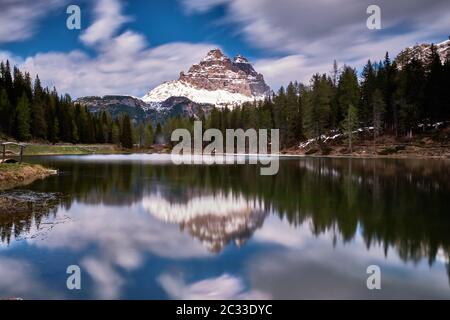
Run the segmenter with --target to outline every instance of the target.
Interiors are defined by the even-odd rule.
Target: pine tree
[[[121,144],[123,148],[129,149],[133,148],[133,138],[132,127],[130,118],[128,114],[124,114],[122,117],[122,127],[121,140]]]
[[[356,107],[352,105],[349,105],[346,116],[343,122],[342,123],[343,130],[347,136],[347,138],[349,146],[350,153],[353,153],[353,146],[354,136],[353,132],[357,129],[359,124],[358,117],[358,111]]]
[[[425,87],[426,83],[425,70],[421,62],[416,59],[414,59],[404,67],[398,75],[397,82],[397,86],[395,94],[395,102],[397,105],[399,116],[399,126],[401,131],[411,137],[414,129],[424,114]]]
[[[373,95],[372,104],[372,112],[373,118],[372,123],[374,131],[374,140],[378,137],[382,129],[382,125],[386,108],[386,105],[382,94],[380,90],[376,89]]]
[[[112,127],[112,143],[116,145],[119,145],[120,141],[120,129],[118,124],[116,123],[114,123]]]
[[[154,132],[153,127],[151,123],[150,121],[146,127],[146,138],[145,145],[148,147],[152,145],[153,145],[154,141]]]
[[[300,102],[298,85],[291,82],[288,86],[286,92],[286,108],[285,113],[286,119],[285,119],[287,127],[286,128],[286,141],[285,145],[289,147],[298,143],[303,136],[302,123],[301,113],[300,108]]]
[[[339,79],[336,96],[337,96],[337,101],[338,107],[333,117],[334,119],[334,127],[335,127],[342,122],[348,110],[348,105],[358,106],[360,99],[360,90],[357,77],[356,70],[345,65]]]
[[[270,99],[265,99],[264,101],[258,109],[258,127],[262,129],[269,129],[273,128],[273,121],[272,117],[273,109],[273,105]]]
[[[56,113],[55,111],[57,96],[56,98],[53,94],[49,94],[47,91],[46,97],[47,95],[45,106],[45,113],[47,128],[47,140],[48,140],[52,143],[56,143],[58,140],[58,136],[59,126],[57,123]]]
[[[9,120],[10,104],[6,90],[6,89],[2,88],[0,92],[0,129],[3,133],[7,134],[9,129]]]
[[[375,70],[370,59],[363,69],[362,73],[361,94],[361,99],[360,108],[359,112],[360,120],[363,124],[368,124],[371,122],[372,114],[371,105],[372,107],[372,97],[376,87],[376,75]]]
[[[395,103],[394,96],[396,87],[397,67],[396,63],[391,63],[390,57],[387,51],[385,57],[383,64],[383,70],[381,82],[381,88],[385,104],[386,104],[385,120],[386,124],[391,130],[397,134],[398,128],[398,112],[397,107]]]
[[[39,78],[37,75],[35,82],[34,81],[33,100],[31,109],[32,127],[32,133],[34,137],[43,139],[47,139],[47,125],[45,117],[44,106],[44,92]]]
[[[24,93],[19,100],[17,107],[16,130],[16,137],[21,141],[25,141],[31,139],[30,126],[30,111],[29,102],[27,97],[25,93]]]
[[[275,128],[279,129],[280,144],[282,147],[286,147],[287,133],[287,126],[288,128],[287,119],[287,103],[286,92],[283,86],[281,86],[277,94],[274,98],[274,102],[276,111],[274,114],[274,120]]]
[[[436,46],[432,45],[431,49],[431,53],[429,71],[427,79],[427,83],[425,87],[425,95],[427,98],[425,102],[426,104],[426,116],[430,118],[435,121],[442,119],[445,114],[445,109],[450,107],[448,107],[445,102],[448,95],[448,87],[443,86],[445,82],[444,75],[444,68],[441,62],[439,54],[437,50]]]
[[[303,95],[305,106],[305,126],[310,137],[321,137],[329,126],[331,122],[331,107],[333,95],[333,90],[331,80],[324,75],[315,74],[311,80],[312,84],[311,89]]]

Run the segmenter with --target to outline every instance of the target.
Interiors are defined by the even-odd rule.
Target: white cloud
[[[425,41],[443,41],[442,35],[446,35],[450,27],[450,2],[446,0],[432,0],[428,1],[412,0],[403,0],[395,1],[381,0],[376,2],[381,8],[382,30],[369,30],[366,26],[367,15],[366,8],[373,3],[369,0],[348,0],[344,1],[324,0],[309,1],[305,0],[279,0],[275,3],[270,0],[228,0],[225,20],[230,24],[236,25],[244,39],[252,46],[266,50],[278,55],[278,58],[257,61],[257,70],[264,74],[273,88],[292,80],[306,80],[315,72],[328,72],[331,68],[334,58],[340,63],[360,67],[369,59],[376,60],[382,59],[387,50],[393,56],[406,47]],[[201,13],[217,5],[215,0],[180,0],[193,13]]]
[[[170,298],[184,300],[265,300],[270,299],[270,296],[261,291],[251,290],[247,291],[242,280],[240,278],[226,274],[220,276],[215,278],[210,278],[189,284],[186,284],[182,277],[170,274],[163,274],[158,279],[158,281]]]
[[[131,20],[130,18],[122,14],[122,3],[118,1],[104,0],[99,0],[94,9],[95,17],[95,22],[81,35],[80,39],[87,45],[94,45],[100,42],[110,40],[123,24]]]
[[[317,235],[312,234],[313,221],[305,220],[298,226],[289,225],[286,220],[281,220],[277,217],[271,216],[265,222],[264,227],[255,233],[253,241],[260,243],[277,245],[276,249],[267,251],[262,254],[257,254],[247,261],[246,269],[249,279],[250,286],[256,291],[269,293],[273,299],[443,299],[448,295],[447,276],[444,263],[434,264],[432,272],[425,258],[414,263],[405,263],[395,249],[390,251],[388,256],[385,255],[384,245],[380,243],[372,243],[369,251],[363,236],[358,232],[352,241],[344,242],[338,232],[335,235],[332,229]],[[367,276],[366,269],[370,265],[379,265],[382,271],[382,291],[368,291],[366,285]],[[333,245],[333,239],[336,235],[336,245]]]
[[[56,52],[40,53],[25,59],[20,59],[3,52],[4,57],[8,56],[23,69],[34,75],[39,74],[43,83],[51,87],[55,85],[60,93],[68,93],[75,97],[94,95],[121,94],[141,96],[148,90],[164,81],[172,80],[177,78],[180,70],[186,70],[192,64],[199,61],[214,45],[204,44],[178,43],[167,44],[152,48],[144,48],[142,39],[139,35],[132,32],[125,32],[106,46],[110,49],[101,52],[95,57],[91,57],[83,51],[75,50],[68,53]]]
[[[81,264],[84,271],[85,269],[95,283],[96,296],[101,299],[108,299],[108,300],[120,298],[120,293],[122,288],[126,281],[117,273],[112,264],[107,261],[102,260],[94,257],[88,257],[83,260]]]
[[[266,82],[269,83],[272,89],[277,90],[281,85],[285,86],[288,82],[297,80],[306,84],[309,83],[310,77],[313,74],[317,72],[328,72],[331,68],[331,63],[319,61],[312,63],[311,59],[309,59],[302,55],[290,55],[279,58],[261,59],[255,63],[255,69],[264,75]]]
[[[31,264],[25,261],[6,257],[2,257],[0,260],[0,299],[6,299],[17,298],[30,299],[37,298],[37,293],[45,293],[50,298],[56,298],[56,296],[52,293],[39,282],[36,271]]]
[[[117,94],[143,96],[147,91],[163,82],[178,78],[180,71],[188,69],[192,64],[197,62],[211,49],[218,45],[203,43],[196,44],[183,42],[170,43],[151,48],[143,35],[130,30],[120,32],[120,28],[131,19],[121,14],[122,6],[119,0],[103,0],[96,3],[93,23],[80,37],[83,43],[93,48],[97,53],[93,56],[82,50],[74,50],[70,52],[50,52],[40,53],[25,58],[14,56],[10,52],[0,51],[0,59],[9,59],[20,68],[29,72],[33,77],[38,74],[44,84],[50,87],[55,86],[60,93],[68,93],[75,98],[83,96]]]
[[[218,5],[227,5],[225,21],[237,26],[245,40],[251,45],[274,53],[277,57],[256,60],[255,69],[264,75],[269,84],[274,90],[292,80],[298,80],[307,83],[314,72],[329,72],[335,58],[341,65],[345,63],[360,68],[368,59],[377,60],[382,58],[387,50],[393,56],[405,47],[424,41],[438,41],[450,28],[450,3],[444,0],[418,1],[403,0],[395,1],[379,0],[382,11],[382,25],[384,29],[380,31],[368,30],[366,26],[368,0],[348,0],[344,3],[330,0],[304,1],[280,0],[275,4],[269,0],[179,0],[189,14],[204,13]],[[29,70],[33,76],[38,73],[45,84],[56,87],[61,93],[66,92],[75,97],[90,95],[125,94],[141,96],[162,82],[176,79],[181,71],[186,70],[204,56],[209,49],[216,48],[217,44],[180,42],[151,47],[143,35],[131,30],[122,30],[125,24],[133,18],[122,14],[123,4],[120,0],[102,0],[95,3],[94,12],[94,21],[80,36],[81,42],[97,52],[92,55],[83,50],[41,53],[28,57],[16,57],[7,52],[0,52],[0,59],[8,57],[24,69]],[[36,29],[36,23],[52,9],[65,4],[66,0],[25,1],[2,0],[0,42],[29,38]]]
[[[57,225],[47,234],[42,238],[35,237],[31,234],[27,236],[27,244],[46,249],[61,249],[83,253],[79,263],[83,271],[93,280],[95,297],[101,299],[117,299],[121,297],[124,286],[127,282],[126,274],[144,266],[148,253],[170,259],[178,260],[194,258],[205,258],[210,255],[202,243],[181,232],[178,226],[163,223],[147,214],[139,204],[131,205],[127,211],[120,207],[110,207],[102,206],[96,207],[96,214],[92,215],[92,207],[88,205],[74,204],[70,209],[73,216],[74,222],[68,221]],[[98,248],[94,254],[90,251],[84,252],[88,248]],[[67,212],[61,211],[58,215],[65,216]],[[2,288],[1,276],[0,278],[0,293]],[[0,262],[0,272],[3,270]]]
[[[51,11],[62,7],[69,0],[43,0],[39,1],[29,0],[0,0],[0,6],[1,10],[0,15],[0,43],[5,42],[10,42],[28,39],[30,37],[35,33],[38,28],[37,23],[46,15]]]

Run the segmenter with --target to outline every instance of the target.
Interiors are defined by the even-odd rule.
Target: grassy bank
[[[167,145],[154,145],[150,147],[142,148],[125,149],[113,144],[54,144],[32,143],[28,143],[24,151],[24,156],[62,155],[77,155],[100,154],[119,154],[142,153],[167,153],[171,151]],[[8,151],[5,158],[16,158],[20,148],[16,146],[8,146]]]
[[[28,156],[45,155],[73,155],[96,154],[104,154],[119,153],[124,151],[120,150],[117,146],[108,144],[90,145],[81,145],[59,144],[51,145],[53,144],[29,144],[24,151],[24,155]],[[18,147],[9,147],[8,149],[16,154],[18,151]]]
[[[40,165],[28,164],[22,163],[24,164],[0,164],[0,190],[4,190],[13,188],[29,184],[36,180],[45,178],[49,176],[53,173],[52,170],[47,169]]]

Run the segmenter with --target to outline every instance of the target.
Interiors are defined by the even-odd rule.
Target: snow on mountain
[[[249,62],[246,58],[241,55],[237,55],[234,59],[234,63],[242,63],[249,64]]]
[[[162,84],[151,91],[141,99],[147,103],[156,103],[164,101],[171,97],[185,97],[195,102],[199,103],[210,104],[218,106],[233,105],[238,105],[247,102],[264,99],[265,96],[253,97],[255,96],[248,96],[238,93],[232,93],[223,89],[215,90],[197,89],[182,81],[170,81]]]
[[[146,103],[156,102],[160,102],[174,96],[190,98],[193,102],[211,104],[218,106],[232,106],[256,100],[262,100],[270,93],[270,89],[265,82],[263,76],[255,71],[253,67],[246,58],[240,55],[236,56],[233,61],[222,53],[218,48],[210,51],[199,63],[192,66],[188,72],[181,72],[178,80],[166,82],[152,90],[142,98]]]
[[[416,59],[422,62],[427,66],[431,61],[431,55],[432,51],[431,49],[432,45],[428,43],[422,43],[405,49],[400,52],[396,59],[396,61],[400,69],[412,60]],[[434,45],[436,48],[436,50],[440,57],[442,64],[450,58],[450,39]]]
[[[263,204],[255,200],[249,200],[241,195],[219,193],[214,195],[203,195],[195,196],[185,202],[175,203],[165,199],[160,194],[144,197],[142,204],[144,209],[157,219],[169,223],[178,224],[182,230],[186,230],[194,237],[198,239],[212,252],[221,252],[225,246],[232,241],[238,245],[242,244],[250,237],[252,233],[262,225],[268,213]]]

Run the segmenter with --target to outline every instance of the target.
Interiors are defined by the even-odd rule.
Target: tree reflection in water
[[[37,159],[59,169],[63,174],[33,184],[29,189],[50,192],[62,192],[67,195],[62,206],[68,210],[74,201],[87,204],[100,204],[112,206],[124,206],[149,201],[151,211],[156,211],[152,207],[159,199],[169,205],[188,206],[196,199],[208,197],[217,200],[216,205],[190,219],[167,221],[178,224],[191,235],[209,243],[211,251],[220,252],[231,241],[242,245],[261,225],[270,212],[287,219],[291,225],[298,226],[306,221],[311,222],[312,233],[316,236],[332,230],[336,235],[335,241],[350,242],[359,232],[363,238],[368,250],[374,245],[383,245],[386,256],[391,248],[396,250],[404,261],[418,262],[423,258],[427,258],[431,266],[438,256],[448,262],[450,247],[450,218],[447,201],[450,195],[450,166],[447,160],[394,160],[309,158],[299,159],[288,159],[281,161],[280,170],[276,176],[259,176],[259,167],[250,165],[194,166],[175,166],[163,163],[155,164],[140,162],[98,162],[80,161],[62,158]],[[12,234],[17,237],[50,212],[32,212],[18,216],[0,216],[1,242],[9,242]],[[228,213],[216,214],[223,203],[236,201],[236,196],[256,205],[252,210],[232,210]],[[226,226],[231,221],[228,217],[244,217],[242,226],[228,232]]]

